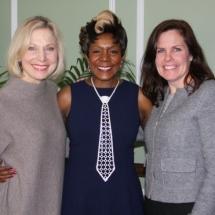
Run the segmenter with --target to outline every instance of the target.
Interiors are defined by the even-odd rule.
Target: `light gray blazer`
[[[146,190],[146,196],[152,200],[169,203],[181,203],[196,202],[191,215],[215,215],[215,81],[211,80],[203,83],[195,93],[189,96],[185,88],[178,89],[167,109],[161,118],[160,116],[164,102],[160,102],[159,108],[153,107],[151,115],[145,129],[145,139],[147,151]],[[169,91],[167,88],[166,96]]]

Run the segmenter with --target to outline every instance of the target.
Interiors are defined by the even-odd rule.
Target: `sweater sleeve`
[[[210,80],[204,90],[206,91],[203,94],[202,100],[199,107],[198,123],[199,127],[199,131],[201,139],[203,157],[204,159],[205,177],[198,196],[195,203],[192,211],[192,215],[215,215],[215,82]]]
[[[4,127],[3,123],[4,125],[3,121],[1,124],[0,122],[0,156],[3,160],[3,154],[10,141],[10,136],[9,136],[7,131],[5,131]]]

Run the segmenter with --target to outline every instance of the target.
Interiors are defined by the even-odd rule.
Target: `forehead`
[[[30,40],[33,41],[45,41],[53,43],[55,43],[55,38],[52,31],[48,28],[37,28],[39,29],[34,29],[31,34]]]
[[[113,34],[109,33],[103,33],[105,34],[98,35],[95,41],[93,41],[95,42],[90,45],[94,46],[98,46],[109,45],[114,46],[112,45],[116,46],[120,46],[119,42],[117,45],[115,42],[115,38],[114,40]]]
[[[161,33],[162,34],[158,37],[157,44],[159,44],[166,43],[164,44],[173,43],[181,43],[185,44],[183,36],[178,32],[180,31],[174,30],[168,30],[168,31]]]

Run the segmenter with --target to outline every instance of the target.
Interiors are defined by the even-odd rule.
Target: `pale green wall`
[[[25,0],[18,0],[18,23],[29,16],[38,15],[43,15],[48,17],[57,23],[63,33],[67,57],[67,69],[72,64],[76,64],[76,59],[81,56],[79,48],[78,39],[79,31],[81,26],[85,25],[85,23],[98,14],[101,10],[108,9],[109,5],[109,0]],[[215,1],[213,0],[159,0],[145,0],[144,9],[145,9],[144,18],[144,40],[145,44],[153,28],[163,20],[172,18],[183,19],[189,22],[193,28],[198,40],[205,52],[205,54],[212,69],[215,73],[215,57],[214,53],[215,47],[215,23],[214,25],[215,15],[214,11],[215,7]],[[137,1],[133,0],[116,0],[116,14],[120,17],[128,35],[128,41],[127,58],[135,64],[136,60],[136,15]],[[5,53],[10,40],[10,0],[0,0],[0,65],[4,65],[5,61]],[[135,149],[135,161],[140,163],[144,161],[144,148],[141,146]],[[4,68],[0,68],[0,71],[4,71]],[[141,178],[141,183],[144,183]]]
[[[18,23],[29,16],[38,15],[43,15],[49,17],[58,24],[63,34],[67,56],[67,67],[76,62],[76,58],[80,56],[79,51],[78,36],[80,28],[84,24],[99,13],[102,9],[108,9],[109,5],[109,0],[36,0],[18,0]],[[145,0],[144,31],[144,41],[146,42],[153,28],[160,22],[166,19],[172,18],[183,19],[187,20],[191,24],[198,39],[204,50],[209,63],[213,71],[215,71],[215,63],[214,56],[215,44],[214,40],[215,36],[215,23],[214,25],[215,15],[214,11],[215,5],[215,0],[205,0],[207,1],[198,0]],[[116,0],[116,14],[120,17],[128,35],[128,41],[127,58],[135,64],[136,60],[136,13],[137,1],[133,0]],[[0,0],[0,65],[4,65],[5,61],[5,54],[10,38],[10,0]]]
[[[5,61],[6,57],[5,55],[8,45],[10,41],[11,36],[10,31],[10,1],[8,0],[0,0],[0,66],[5,66]],[[0,67],[0,72],[4,71],[7,69],[4,67]]]
[[[196,36],[205,53],[205,55],[210,66],[215,74],[215,13],[215,0],[204,0],[206,1],[200,0],[145,0],[145,43],[149,36],[149,35],[155,26],[165,19],[171,19],[173,18],[178,19],[182,19],[186,20],[190,24],[193,29]]]

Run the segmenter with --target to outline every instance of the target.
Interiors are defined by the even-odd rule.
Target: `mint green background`
[[[109,0],[25,0],[18,0],[18,24],[25,18],[36,15],[43,15],[48,17],[57,23],[62,32],[66,49],[67,61],[67,68],[76,63],[77,57],[81,57],[78,41],[78,38],[80,27],[84,25],[94,17],[101,11],[109,8]],[[204,51],[209,64],[213,71],[215,71],[215,11],[215,0],[210,0],[145,0],[144,9],[144,43],[145,45],[151,32],[155,26],[165,19],[175,18],[176,19],[183,19],[189,22],[193,29]],[[136,15],[137,1],[133,0],[116,0],[116,14],[120,17],[128,35],[128,40],[127,59],[128,59],[135,64],[136,60]],[[10,12],[10,0],[0,0],[0,66],[5,65],[5,54],[10,41],[11,34],[10,31]],[[145,152],[143,146],[140,145],[135,150],[135,162],[143,163]],[[0,72],[5,70],[5,68],[0,68]],[[142,187],[145,181],[141,179]]]
[[[10,29],[11,29],[10,6],[10,1],[8,0],[0,0],[0,66],[5,66],[5,60],[6,56],[5,56],[7,48],[11,38],[11,34]],[[7,69],[4,67],[0,67],[0,72],[4,71]]]

